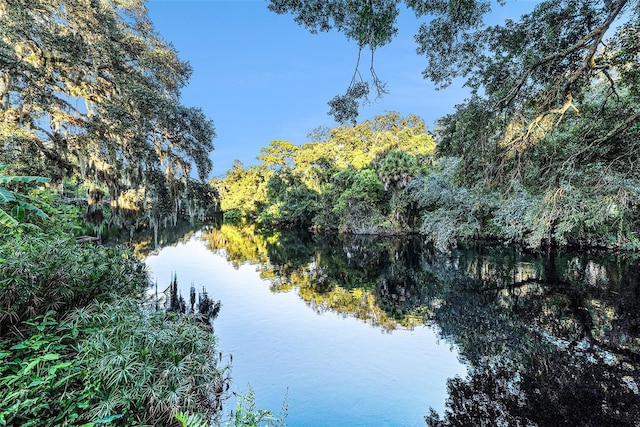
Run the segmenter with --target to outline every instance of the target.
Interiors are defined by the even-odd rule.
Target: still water
[[[440,253],[426,247],[417,239],[378,239],[357,237],[313,236],[303,233],[258,234],[250,227],[239,228],[225,225],[188,234],[145,258],[161,290],[176,273],[182,294],[187,297],[192,284],[223,304],[214,325],[220,351],[232,356],[233,392],[245,393],[249,384],[256,396],[256,407],[279,413],[285,397],[288,405],[287,426],[425,426],[425,415],[430,425],[547,425],[640,426],[640,284],[637,255],[616,256],[597,254],[527,254],[508,248],[478,248]]]

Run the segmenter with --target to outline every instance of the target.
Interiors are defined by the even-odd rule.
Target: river
[[[285,399],[288,406],[286,424],[290,426],[425,426],[425,415],[431,425],[640,425],[640,285],[637,255],[616,256],[597,252],[532,254],[505,247],[480,247],[454,250],[447,254],[434,251],[415,238],[383,238],[316,236],[305,233],[276,233],[264,236],[252,228],[223,225],[187,233],[145,257],[159,288],[165,289],[174,273],[186,300],[192,285],[223,304],[214,326],[219,348],[231,362],[232,391],[242,395],[250,385],[256,396],[256,407],[279,413]]]

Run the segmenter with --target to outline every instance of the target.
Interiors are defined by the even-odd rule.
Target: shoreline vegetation
[[[220,309],[220,302],[213,301],[205,291],[192,293],[187,302],[178,294],[177,277],[173,277],[168,288],[166,305],[155,296],[144,262],[133,256],[130,250],[119,246],[105,246],[91,242],[79,243],[74,236],[64,231],[65,222],[53,217],[44,217],[12,227],[0,228],[0,356],[0,425],[42,426],[63,425],[90,427],[100,425],[156,425],[194,427],[214,425],[242,426],[251,420],[273,426],[283,425],[284,413],[278,418],[265,410],[256,410],[251,389],[238,398],[238,406],[229,414],[223,414],[223,403],[230,398],[231,367],[217,346],[211,323]]]
[[[150,290],[146,266],[126,249],[77,242],[74,238],[48,222],[39,226],[27,225],[2,230],[3,242],[0,247],[2,284],[0,288],[0,379],[0,425],[48,426],[53,425],[178,425],[177,414],[189,414],[191,420],[199,419],[204,422],[218,416],[229,380],[229,367],[224,365],[211,328],[201,314],[182,314],[167,310],[156,310],[145,295]]]
[[[540,173],[539,164],[529,163],[518,166],[527,170],[522,177],[501,183],[485,181],[471,172],[468,155],[457,152],[427,130],[423,121],[415,116],[404,117],[392,112],[353,126],[341,126],[328,130],[319,130],[310,136],[313,142],[299,146],[283,141],[273,141],[259,152],[258,164],[247,167],[237,161],[223,179],[211,181],[220,197],[219,204],[224,213],[224,220],[231,223],[254,223],[263,228],[302,228],[356,234],[389,235],[418,234],[438,249],[445,252],[459,243],[490,241],[523,246],[533,250],[552,247],[604,248],[612,250],[640,250],[640,218],[637,214],[640,201],[640,182],[630,170],[623,175],[608,175],[596,164],[580,166],[584,172],[574,172],[570,182],[549,189],[547,184],[557,178]]]
[[[430,132],[421,118],[392,112],[356,124],[359,103],[367,101],[370,83],[356,80],[329,104],[338,122],[353,124],[314,130],[302,146],[276,139],[258,153],[258,164],[246,167],[237,161],[224,178],[209,181],[215,126],[201,109],[181,104],[181,93],[193,70],[154,29],[143,0],[90,2],[18,0],[0,3],[0,373],[0,425],[204,425],[217,415],[229,368],[221,364],[214,335],[192,316],[145,309],[143,295],[149,286],[145,265],[126,249],[76,242],[78,236],[106,237],[124,229],[131,236],[145,228],[154,232],[152,248],[158,246],[158,228],[176,225],[179,219],[202,220],[222,211],[227,223],[252,222],[263,228],[300,228],[358,234],[419,234],[441,252],[463,242],[491,239],[536,250],[551,247],[600,247],[612,250],[640,250],[640,127],[639,6],[637,1],[571,2],[542,1],[518,20],[485,28],[482,17],[489,11],[488,2],[404,2],[421,17],[430,17],[415,39],[429,63],[424,75],[443,88],[459,77],[465,78],[471,95]],[[273,0],[269,7],[275,13],[289,13],[311,31],[336,29],[372,52],[395,38],[399,2],[383,2],[381,11],[355,2],[327,2],[327,7],[305,10],[306,2]],[[229,422],[249,426],[264,420],[277,426],[283,421],[253,407],[249,392]],[[59,199],[86,197],[86,206],[60,203]],[[372,88],[383,94],[384,84],[373,74]]]

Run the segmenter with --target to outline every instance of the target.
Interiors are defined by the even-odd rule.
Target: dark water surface
[[[595,252],[530,254],[504,247],[483,247],[439,253],[423,245],[419,239],[316,236],[300,233],[257,234],[252,228],[224,226],[191,233],[145,258],[161,289],[166,288],[174,271],[186,299],[192,283],[223,303],[214,327],[222,352],[232,355],[233,390],[242,394],[249,383],[256,394],[256,407],[278,412],[288,394],[288,426],[423,426],[427,415],[429,425],[640,426],[640,265],[638,254],[615,255]]]

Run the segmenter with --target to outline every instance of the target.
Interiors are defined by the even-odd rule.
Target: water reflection
[[[428,324],[436,328],[439,335],[457,348],[461,359],[468,365],[468,376],[449,379],[446,410],[432,411],[425,417],[428,426],[517,425],[640,426],[640,263],[637,255],[616,255],[593,252],[532,254],[504,247],[482,247],[462,249],[444,255],[422,245],[418,238],[377,239],[361,237],[315,236],[305,233],[259,234],[251,227],[224,226],[205,230],[201,236],[209,250],[223,255],[237,268],[248,263],[257,266],[263,279],[269,279],[271,292],[295,292],[310,308],[319,313],[330,311],[356,318],[387,332]]]
[[[264,235],[256,232],[252,226],[239,227],[225,225],[207,230],[201,235],[210,250],[224,254],[229,262],[237,267],[245,263],[257,264],[262,278],[270,280],[272,292],[287,292],[294,289],[307,305],[318,313],[330,311],[362,320],[371,325],[388,332],[398,328],[411,328],[425,322],[420,310],[426,300],[428,285],[416,259],[417,242],[413,239],[388,239],[383,242],[372,238],[356,237],[347,240],[334,235],[313,235],[303,232],[292,232]]]
[[[640,287],[638,277],[638,261],[635,256],[627,257],[600,256],[596,254],[550,254],[534,256],[495,248],[490,250],[461,252],[454,256],[456,267],[437,266],[449,283],[441,305],[432,315],[444,336],[458,344],[461,354],[471,366],[468,377],[451,379],[448,384],[449,394],[446,413],[441,416],[433,412],[426,418],[429,426],[447,426],[478,425],[489,419],[500,425],[638,426],[640,418],[639,371],[640,363]]]

